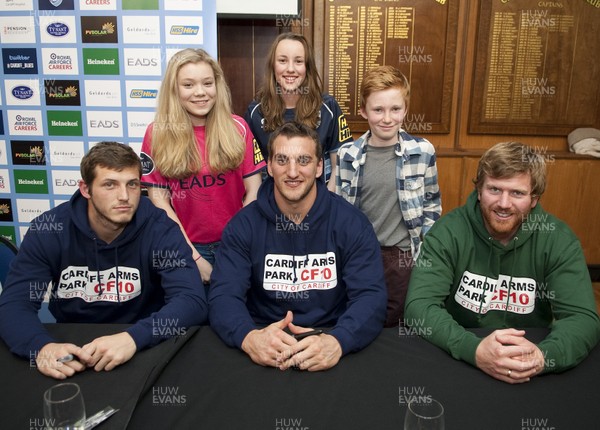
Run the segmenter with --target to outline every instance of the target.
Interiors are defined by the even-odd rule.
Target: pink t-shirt
[[[156,167],[152,155],[151,145],[152,131],[152,123],[148,127],[145,134],[141,151],[141,156],[143,168],[142,183],[147,186],[168,188],[171,193],[171,200],[173,207],[183,226],[190,240],[194,243],[206,244],[219,241],[226,224],[242,206],[242,201],[245,194],[243,179],[259,172],[266,166],[259,148],[246,122],[240,116],[232,115],[246,144],[246,150],[243,162],[236,170],[225,173],[212,174],[205,164],[201,171],[192,177],[181,180],[164,178]],[[194,127],[194,131],[202,159],[205,160],[205,126]]]

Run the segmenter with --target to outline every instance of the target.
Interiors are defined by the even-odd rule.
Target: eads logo
[[[122,137],[123,130],[122,121],[122,112],[118,111],[87,111],[87,126],[88,136],[101,137],[105,137],[109,136],[114,137]]]
[[[46,105],[57,106],[81,106],[80,93],[80,84],[78,80],[45,80],[44,84]]]
[[[84,74],[89,75],[120,75],[119,64],[119,57],[118,48],[82,48],[84,70]]]
[[[125,74],[128,75],[146,75],[161,76],[161,54],[160,49],[141,49],[137,48],[133,49],[126,48],[123,50]]]
[[[82,42],[85,43],[118,43],[118,26],[116,16],[81,16]]]
[[[52,178],[53,194],[72,195],[76,190],[78,186],[79,181],[81,177],[79,171],[73,170],[69,171],[53,170],[51,174]]]

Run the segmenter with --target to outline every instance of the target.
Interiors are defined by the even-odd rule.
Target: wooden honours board
[[[323,33],[315,35],[315,46],[323,45],[323,72],[324,90],[335,97],[346,115],[352,132],[367,131],[368,123],[359,115],[360,87],[365,72],[376,65],[391,65],[400,69],[407,77],[411,85],[411,95],[410,108],[403,127],[409,132],[417,134],[450,132],[452,94],[456,52],[458,9],[458,0],[316,0],[315,9],[324,13],[315,14],[323,17]]]
[[[552,1],[528,0],[481,0],[478,30],[472,101],[469,122],[469,132],[475,133],[534,135],[566,135],[576,127],[591,127],[600,128],[600,33],[600,0],[574,0]]]

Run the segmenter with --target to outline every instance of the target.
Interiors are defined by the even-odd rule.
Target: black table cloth
[[[426,341],[399,329],[385,329],[375,342],[362,351],[344,357],[336,367],[324,372],[286,371],[256,365],[242,352],[225,346],[209,327],[200,327],[177,339],[170,340],[150,350],[140,352],[127,364],[110,372],[97,373],[90,370],[69,379],[81,385],[89,415],[108,404],[121,410],[98,429],[246,429],[269,430],[402,429],[408,400],[413,397],[438,400],[445,406],[446,429],[539,429],[553,430],[594,429],[600,425],[600,348],[596,348],[580,366],[561,374],[537,376],[527,384],[511,385],[493,379],[474,367],[454,359]],[[3,384],[2,409],[11,411],[9,415],[3,413],[1,428],[28,428],[29,418],[42,418],[42,392],[56,382],[41,375],[26,362],[12,357],[3,344],[0,350]],[[53,329],[65,339],[82,343],[88,337],[123,330],[118,326],[56,325]],[[528,330],[528,337],[534,341],[543,338],[546,330]]]

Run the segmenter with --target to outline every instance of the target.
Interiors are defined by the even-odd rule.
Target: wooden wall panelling
[[[600,67],[590,59],[590,53],[600,50],[597,34],[600,30],[600,9],[584,1],[568,2],[541,2],[537,0],[521,0],[517,2],[482,0],[480,5],[475,56],[475,74],[481,78],[474,81],[470,115],[470,130],[474,133],[509,133],[517,135],[566,135],[577,127],[600,127]]]
[[[567,159],[547,159],[548,177],[547,189],[540,201],[544,209],[566,222],[570,226],[581,241],[588,263],[600,263],[600,224],[597,217],[600,212],[600,200],[599,196],[600,172],[598,160],[582,159],[577,160]]]
[[[445,214],[464,203],[463,196],[463,192],[465,177],[459,173],[464,171],[464,158],[459,156],[453,157],[437,157],[438,181],[440,188],[442,203],[442,213]]]
[[[268,52],[273,41],[280,33],[290,31],[303,34],[312,41],[312,26],[314,22],[313,2],[308,0],[302,0],[300,16],[296,18],[287,16],[279,17],[272,19],[249,19],[219,18],[217,23],[218,51],[219,60],[232,93],[233,112],[243,117],[250,102],[255,96],[257,90],[262,83]]]
[[[354,133],[367,131],[368,125],[359,113],[359,95],[362,78],[367,71],[375,66],[385,64],[397,67],[405,74],[411,83],[411,107],[405,119],[404,129],[416,135],[424,134],[449,135],[453,129],[452,116],[454,95],[459,12],[459,2],[455,0],[446,2],[411,0],[382,2],[375,0],[316,0],[314,9],[320,13],[319,26],[314,33],[317,55],[321,55],[322,75],[326,92],[333,95],[339,103]]]
[[[475,149],[480,150],[489,148],[499,141],[516,140],[546,151],[563,152],[568,152],[568,145],[566,136],[555,136],[515,135],[510,124],[506,124],[506,133],[473,134],[469,133],[469,120],[471,113],[471,106],[473,99],[473,86],[477,80],[482,81],[486,76],[474,75],[475,63],[475,55],[477,47],[477,41],[478,19],[482,1],[488,2],[492,0],[473,0],[468,3],[467,18],[467,25],[463,27],[466,34],[466,52],[469,54],[465,56],[462,73],[464,81],[461,93],[462,99],[459,105],[459,128],[456,149],[469,150]],[[591,7],[590,12],[599,13]],[[597,69],[600,65],[596,64],[593,66]],[[590,109],[596,109],[596,106],[591,106]],[[600,20],[596,21],[597,26]]]
[[[243,117],[250,102],[254,97],[257,89],[262,81],[267,54],[272,41],[279,33],[279,29],[275,24],[276,20],[256,20],[230,19],[218,19],[218,40],[219,60],[232,93],[233,112]]]

